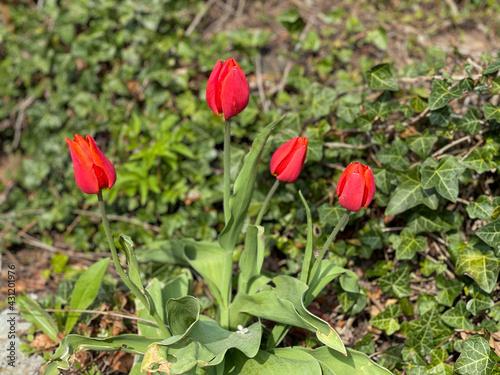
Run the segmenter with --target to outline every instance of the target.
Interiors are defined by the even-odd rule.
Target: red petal
[[[101,176],[101,174],[96,172],[96,175],[99,181],[99,187],[108,189],[112,187],[116,180],[116,172],[114,166],[98,147],[94,139],[88,134],[87,139],[88,143],[89,142],[93,163],[102,170],[106,178],[104,180]]]
[[[353,173],[358,173],[360,164],[357,162],[353,162],[355,163],[350,163],[345,169],[340,178],[337,184],[337,197],[339,198],[342,193],[344,189],[345,183],[350,177]]]
[[[217,79],[216,96],[216,101],[219,112],[223,114],[222,103],[222,91],[223,83],[225,79],[230,71],[236,64],[235,60],[231,58],[231,59],[226,60],[222,65]]]
[[[225,77],[222,82],[221,90],[221,98],[222,112],[225,119],[226,120],[236,115],[245,109],[249,101],[249,86],[244,73],[239,66],[234,66]]]
[[[279,166],[286,158],[291,153],[295,146],[298,138],[293,138],[282,145],[275,151],[271,159],[270,166],[270,170],[271,174],[275,175],[280,173],[282,171],[278,171]]]
[[[361,207],[364,195],[365,185],[365,179],[363,175],[359,173],[353,172],[346,180],[342,191],[339,197],[339,202],[341,206],[351,211],[359,211]]]
[[[219,106],[217,106],[217,88],[218,80],[222,65],[222,61],[218,61],[212,71],[209,77],[207,84],[206,93],[206,97],[207,103],[210,108],[216,115],[220,115],[223,109]],[[220,98],[219,101],[220,104]]]
[[[368,206],[371,202],[375,194],[376,188],[374,176],[372,171],[370,167],[367,166],[365,172],[364,171],[365,183],[365,190],[363,202],[362,204],[362,208],[364,208]]]
[[[76,185],[85,193],[90,194],[94,194],[98,193],[100,189],[99,186],[98,181],[94,173],[92,157],[88,151],[83,148],[85,147],[82,143],[82,138],[86,145],[85,139],[79,136],[75,136],[75,141],[72,141],[66,138],[66,141],[70,150],[71,156],[73,163]]]
[[[281,181],[288,182],[290,183],[296,181],[304,164],[307,151],[307,146],[302,146],[291,154],[292,156],[286,164],[284,170],[278,174],[277,179]]]

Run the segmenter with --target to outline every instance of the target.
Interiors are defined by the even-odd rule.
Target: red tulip
[[[307,151],[308,139],[305,137],[296,137],[285,143],[276,150],[272,157],[270,164],[270,170],[273,175],[277,177],[278,180],[286,182],[293,182],[297,179],[305,161]]]
[[[337,195],[340,205],[351,211],[358,211],[362,208],[365,208],[369,205],[373,198],[375,193],[376,187],[373,173],[370,167],[356,162],[349,164],[342,174],[337,185]]]
[[[102,189],[108,189],[112,187],[116,180],[116,173],[112,164],[99,148],[92,136],[88,135],[86,139],[76,134],[73,141],[66,138],[66,141],[69,147],[74,168],[75,178],[77,185],[84,193],[91,194],[96,194]]]
[[[227,120],[236,115],[245,109],[249,100],[249,87],[244,72],[232,57],[224,62],[218,61],[213,70],[208,80],[206,92],[206,99],[209,106],[216,115],[222,114],[224,119]]]

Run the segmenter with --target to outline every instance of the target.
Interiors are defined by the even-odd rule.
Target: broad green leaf
[[[165,321],[164,304],[162,296],[162,286],[159,280],[154,277],[146,288],[152,300],[156,307],[158,313],[161,318]],[[155,337],[162,338],[162,333],[156,324],[157,323],[152,323],[144,322],[139,320],[137,324],[140,334],[149,337]],[[136,311],[137,315],[141,318],[146,319],[150,321],[154,321],[154,319],[144,304],[137,298],[135,299]]]
[[[454,368],[455,372],[462,375],[487,375],[491,374],[495,365],[495,361],[491,357],[491,350],[487,340],[479,335],[474,335],[466,339],[462,347],[462,351],[460,356],[456,362]]]
[[[290,374],[321,375],[322,373],[321,368],[317,360],[296,346],[295,348],[282,348],[269,352],[260,350],[254,358],[249,358],[237,351],[233,351],[230,356],[226,359],[225,374],[230,375],[255,375],[259,374],[274,375]]]
[[[410,216],[406,227],[414,233],[429,232],[444,232],[451,229],[447,223],[434,211],[426,209],[416,209]]]
[[[264,287],[257,293],[252,295],[248,295],[241,292],[237,294],[230,308],[230,322],[238,321],[238,314],[247,314],[285,324],[304,328],[316,333],[317,338],[326,345],[345,354],[345,348],[339,336],[327,322],[312,314],[305,308],[304,301],[308,286],[300,281],[289,276],[280,275],[272,278],[273,287],[269,285]]]
[[[238,289],[248,294],[248,290],[253,279],[259,276],[264,258],[264,228],[261,226],[256,226],[252,225],[247,228],[247,231],[244,249],[240,257],[239,262],[240,274],[238,278]]]
[[[434,310],[438,309],[438,303],[435,296],[420,293],[418,296],[417,303],[417,309],[416,311],[417,315],[422,315],[426,313],[427,311]]]
[[[320,347],[314,350],[303,348],[299,348],[317,359],[323,370],[323,375],[342,375],[346,374],[353,375],[390,375],[391,372],[374,362],[366,355],[360,352],[348,348],[345,356],[327,347]],[[300,372],[293,372],[292,373],[297,374]]]
[[[430,133],[427,129],[422,135],[412,137],[408,137],[406,141],[408,146],[410,150],[416,153],[421,159],[425,159],[427,157],[435,143],[437,142],[438,138],[436,135]]]
[[[414,320],[409,323],[409,332],[411,332],[411,337],[405,342],[409,348],[413,348],[421,355],[427,355],[437,345],[441,343],[454,332],[441,322],[441,316],[437,310],[429,310],[419,318]]]
[[[467,310],[471,312],[475,316],[481,311],[491,308],[494,304],[494,303],[490,296],[486,293],[480,289],[473,286],[471,286],[470,291],[470,295],[472,299],[468,301],[466,306]]]
[[[478,133],[480,131],[481,125],[478,120],[478,115],[479,117],[477,110],[473,108],[471,108],[459,121],[457,125],[457,128],[469,134],[474,135]]]
[[[469,319],[470,313],[471,312],[467,311],[465,303],[460,300],[454,308],[446,311],[441,317],[442,321],[451,327],[457,329],[473,330],[474,326]]]
[[[167,301],[166,307],[167,323],[170,328],[171,333],[174,335],[183,335],[199,320],[200,310],[200,305],[197,299],[191,296],[186,296],[179,298],[172,298]]]
[[[393,192],[391,196],[385,212],[386,215],[396,215],[416,206],[420,204],[424,204],[428,207],[434,210],[438,208],[438,198],[434,190],[435,189],[426,190],[424,189],[420,180],[420,173],[421,167],[418,165],[404,174],[400,174],[400,180],[399,184]]]
[[[375,90],[386,90],[397,91],[399,88],[396,79],[391,71],[391,68],[389,64],[379,64],[371,69],[365,73],[366,80],[368,85],[370,89]]]
[[[468,214],[471,219],[477,219],[477,218],[489,221],[492,219],[493,207],[490,202],[490,198],[486,195],[482,195],[477,198],[475,202],[473,202],[466,206],[466,210]]]
[[[379,280],[379,282],[382,290],[386,292],[392,290],[393,295],[398,298],[407,297],[411,295],[409,284],[410,273],[408,267],[402,267],[396,271],[394,271],[383,276]]]
[[[482,108],[484,113],[485,118],[489,120],[493,119],[497,121],[498,122],[500,122],[500,107],[494,106],[494,105],[490,103],[485,103]]]
[[[258,175],[257,171],[259,164],[260,158],[267,140],[271,133],[279,123],[283,120],[283,116],[268,125],[255,139],[249,152],[245,157],[243,166],[234,184],[233,193],[230,199],[230,214],[228,223],[219,235],[219,242],[225,251],[233,251],[239,236],[252,198],[255,181]]]
[[[171,298],[178,298],[186,296],[192,293],[193,283],[193,277],[191,272],[189,269],[185,268],[175,277],[167,281],[162,289],[162,300],[166,302]]]
[[[500,243],[500,220],[497,220],[482,227],[475,233],[479,238],[490,246],[494,248],[499,249]]]
[[[402,314],[401,305],[391,304],[386,307],[386,310],[385,310],[374,317],[370,320],[370,324],[378,328],[386,331],[387,335],[391,335],[396,332],[400,329],[400,325],[398,321],[398,317]]]
[[[421,178],[423,189],[435,188],[439,194],[450,201],[455,202],[458,196],[458,178],[464,170],[464,166],[460,165],[455,157],[448,155],[440,161],[438,165],[434,166],[426,163],[425,162],[421,170]]]
[[[45,370],[44,375],[59,375],[61,370],[69,370],[74,360],[74,355],[79,352],[87,350],[104,351],[115,351],[119,350],[135,354],[144,354],[148,346],[159,339],[147,338],[143,336],[129,334],[105,338],[96,338],[86,337],[78,335],[70,334],[63,339],[59,347],[54,354],[50,357],[49,362]]]
[[[448,357],[448,352],[444,349],[433,349],[430,353],[431,363],[425,367],[425,374],[434,375],[451,375],[454,368],[450,365],[445,363]]]
[[[481,251],[474,249],[469,249],[459,254],[457,259],[455,271],[457,275],[464,274],[468,275],[476,282],[478,286],[486,292],[491,293],[497,281],[498,275],[500,268],[500,260],[490,251],[483,253]]]
[[[119,239],[122,249],[126,256],[128,267],[125,272],[128,277],[133,284],[142,292],[144,292],[143,282],[141,280],[139,268],[136,255],[134,248],[135,247],[134,243],[130,237],[125,235],[120,235]]]
[[[483,173],[489,171],[493,168],[492,163],[493,152],[489,148],[485,147],[481,147],[474,150],[462,163],[465,167],[470,168],[474,170],[478,173]]]
[[[35,301],[27,297],[23,296],[20,296],[15,300],[19,308],[26,311],[21,311],[21,314],[27,321],[32,323],[49,337],[53,341],[56,343],[60,340],[57,338],[58,330],[53,318]]]
[[[451,307],[454,301],[462,291],[465,284],[457,280],[450,279],[446,279],[443,275],[436,276],[436,285],[440,290],[437,296],[437,301],[441,304]]]
[[[401,233],[399,237],[396,237],[396,240],[393,244],[393,246],[396,250],[396,258],[401,260],[408,259],[412,259],[417,252],[421,252],[425,251],[427,244],[425,237],[421,236],[416,236],[408,229],[404,229]]]
[[[377,189],[378,190],[382,191],[384,194],[388,194],[392,191],[391,186],[391,181],[395,176],[395,175],[384,168],[374,168],[376,167],[372,168],[372,169],[374,176]]]
[[[329,224],[333,226],[336,226],[346,211],[345,207],[344,209],[337,201],[332,205],[326,203],[322,204],[318,209],[319,217],[321,224]]]
[[[102,279],[111,258],[105,258],[90,266],[79,278],[74,287],[71,297],[69,308],[77,310],[84,310],[94,301],[97,296]],[[77,321],[80,313],[69,312],[67,318],[65,328],[65,333],[70,333]]]
[[[389,147],[382,150],[376,153],[377,159],[389,168],[402,171],[403,170],[408,170],[409,160],[406,156],[408,148],[404,142],[398,139],[392,143]]]
[[[216,366],[222,363],[228,350],[235,347],[242,352],[249,358],[255,357],[259,350],[262,331],[260,322],[255,323],[248,327],[246,331],[229,331],[224,329],[214,320],[202,315],[200,320],[191,325],[188,330],[182,335],[173,336],[165,340],[153,343],[146,350],[142,366],[142,371],[153,371],[157,369],[174,374],[183,374],[197,367],[200,368]]]
[[[458,98],[462,95],[458,90],[448,89],[449,85],[446,81],[442,80],[434,80],[432,88],[429,98],[429,108],[432,112],[447,105],[450,100],[454,98]]]
[[[483,70],[483,74],[489,74],[496,73],[499,69],[500,71],[500,59],[498,60],[496,60],[490,64]]]

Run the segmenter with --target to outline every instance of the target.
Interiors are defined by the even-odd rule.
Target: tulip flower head
[[[351,211],[358,211],[362,208],[366,208],[371,202],[374,196],[376,188],[373,172],[370,167],[355,162],[350,164],[349,164],[342,174],[337,185],[337,196],[341,206]]]
[[[271,159],[270,168],[271,173],[279,180],[285,182],[293,182],[297,179],[305,161],[307,151],[308,141],[307,137],[296,137],[285,143],[276,150]]]
[[[206,92],[206,99],[209,106],[216,115],[223,115],[223,118],[226,120],[238,114],[245,109],[248,104],[249,98],[249,87],[244,72],[232,57],[224,62],[218,61],[213,70],[208,80]]]
[[[116,173],[114,167],[107,157],[102,152],[98,147],[93,137],[89,135],[85,138],[76,134],[73,141],[66,138],[66,141],[69,147],[73,164],[76,184],[84,193],[91,194],[97,194],[102,188],[110,189],[114,184],[116,180]]]

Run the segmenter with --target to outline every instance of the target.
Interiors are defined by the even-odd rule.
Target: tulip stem
[[[230,124],[227,119],[225,122],[224,147],[223,161],[224,175],[224,190],[223,205],[225,225],[227,225],[229,221],[230,213],[229,201],[231,192],[230,185],[230,141],[231,137],[230,128]]]
[[[334,229],[323,246],[320,252],[313,265],[308,281],[308,286],[314,278],[317,272],[321,261],[329,248],[331,244],[335,239],[338,233],[342,230],[346,223],[349,217],[350,211],[346,211],[335,228]]]
[[[279,183],[280,181],[276,179],[275,183],[269,191],[261,208],[259,211],[255,224],[257,227],[261,223],[263,216],[266,212],[270,201],[272,197],[278,188],[279,187]]]
[[[142,303],[146,308],[151,305],[151,310],[150,312],[157,324],[164,337],[167,338],[172,336],[167,327],[159,315],[153,303],[149,303],[146,297],[138,288],[135,284],[133,284],[126,274],[121,265],[111,232],[109,222],[106,215],[105,206],[102,194],[102,191],[97,192],[99,208],[101,213],[103,226],[111,252],[113,261],[116,269],[121,279],[132,292]]]

